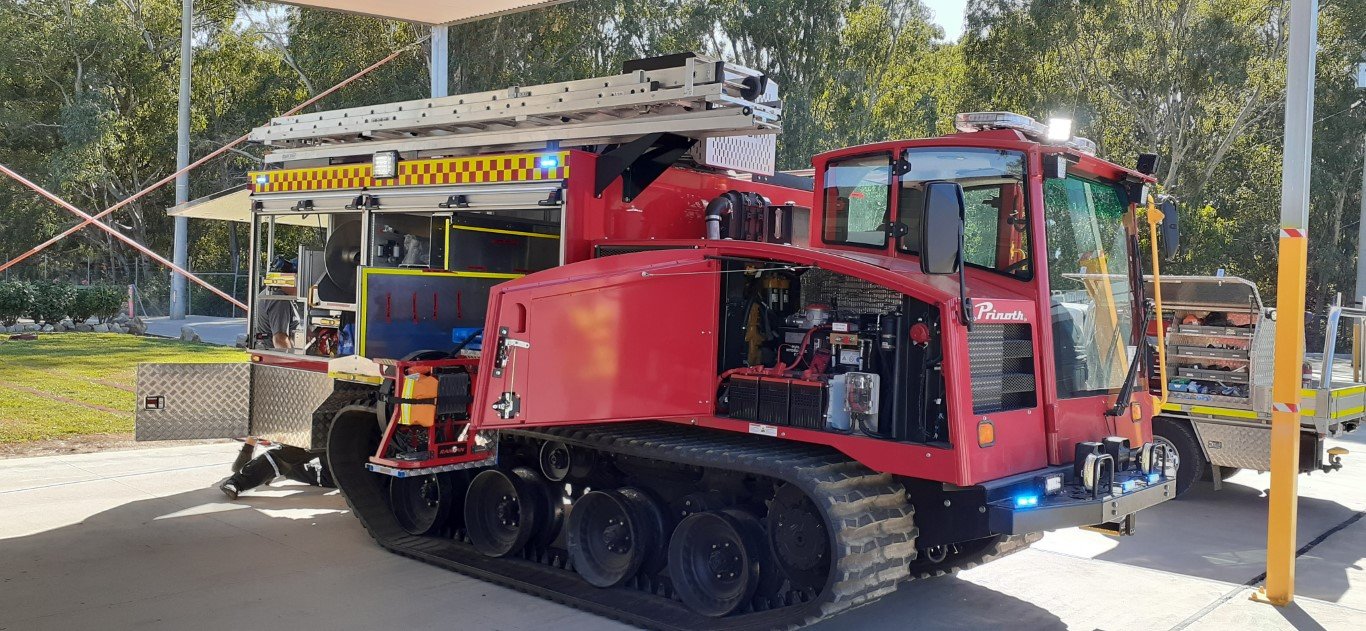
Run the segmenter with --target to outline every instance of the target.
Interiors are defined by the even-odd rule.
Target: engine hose
[[[706,228],[706,238],[710,240],[721,240],[721,225],[724,217],[733,213],[735,204],[733,200],[727,193],[715,198],[708,203],[705,216]]]

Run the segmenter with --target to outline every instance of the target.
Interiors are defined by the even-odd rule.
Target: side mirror
[[[1179,250],[1179,233],[1178,208],[1175,201],[1169,198],[1159,204],[1159,209],[1164,217],[1160,227],[1161,242],[1164,258],[1169,261],[1174,259]]]
[[[929,274],[952,274],[959,271],[962,256],[965,216],[965,204],[961,186],[955,182],[937,181],[926,183],[920,226],[920,267],[923,272]]]

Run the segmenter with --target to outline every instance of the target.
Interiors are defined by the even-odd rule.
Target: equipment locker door
[[[497,340],[486,340],[481,378],[486,382],[477,414],[485,426],[566,424],[712,414],[716,389],[716,330],[719,318],[718,263],[695,251],[673,250],[626,254],[580,262],[499,286],[492,297],[486,331],[499,333]]]
[[[315,414],[332,412],[347,400],[347,391],[337,389],[336,384],[326,373],[292,368],[242,362],[203,364],[142,364],[138,367],[136,388],[135,439],[139,441],[258,437],[307,449],[324,448],[326,424],[315,422]]]
[[[135,440],[142,441],[189,439],[234,438],[249,435],[251,363],[183,364],[140,364],[137,369],[136,383]]]

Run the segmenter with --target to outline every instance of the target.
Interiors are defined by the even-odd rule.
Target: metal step
[[[431,154],[450,150],[542,144],[555,140],[565,144],[602,144],[623,142],[648,133],[669,132],[695,138],[778,133],[781,123],[781,109],[777,105],[777,86],[755,71],[706,56],[673,57],[618,75],[485,92],[279,117],[252,131],[249,139],[280,148],[266,157],[268,162],[353,156],[388,150]]]
[[[1182,345],[1170,345],[1168,349],[1169,357],[1212,359],[1240,360],[1245,361],[1249,360],[1249,350],[1243,349],[1209,348],[1204,346]]]
[[[1187,335],[1205,337],[1219,337],[1246,338],[1250,339],[1253,335],[1253,329],[1242,327],[1209,326],[1191,325],[1178,325],[1175,330],[1169,331],[1173,334]]]
[[[1187,378],[1228,383],[1246,384],[1249,383],[1249,374],[1246,372],[1237,372],[1190,368],[1182,366],[1177,368],[1177,376]]]

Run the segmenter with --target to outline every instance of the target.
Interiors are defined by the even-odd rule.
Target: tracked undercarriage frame
[[[903,486],[829,449],[778,441],[759,442],[731,434],[665,424],[639,423],[530,431],[514,430],[500,432],[498,464],[486,469],[435,474],[422,494],[401,490],[399,479],[368,472],[363,465],[380,440],[372,407],[350,406],[339,413],[331,429],[328,452],[333,475],[355,513],[372,537],[391,551],[640,626],[662,629],[772,629],[806,624],[886,595],[911,576],[916,555],[914,513]],[[639,570],[609,588],[593,586],[576,570],[564,531],[576,525],[572,503],[602,490],[647,495],[662,516],[664,542],[671,543],[669,559],[644,558]],[[469,493],[470,480],[491,470],[513,479],[523,502],[512,511],[514,527],[532,528],[521,547],[496,558],[489,556],[489,536],[463,520],[465,502],[479,501],[480,491]],[[739,557],[711,554],[700,565],[729,579],[700,585],[675,585],[688,559],[676,537],[729,541],[696,515],[711,515],[738,533]],[[567,447],[574,455],[576,472],[560,481],[547,481],[537,461],[547,445]],[[696,612],[699,591],[714,598],[713,617]],[[490,512],[485,506],[470,514],[509,516],[506,502]],[[426,518],[413,520],[412,498]],[[694,596],[687,606],[682,591]]]

